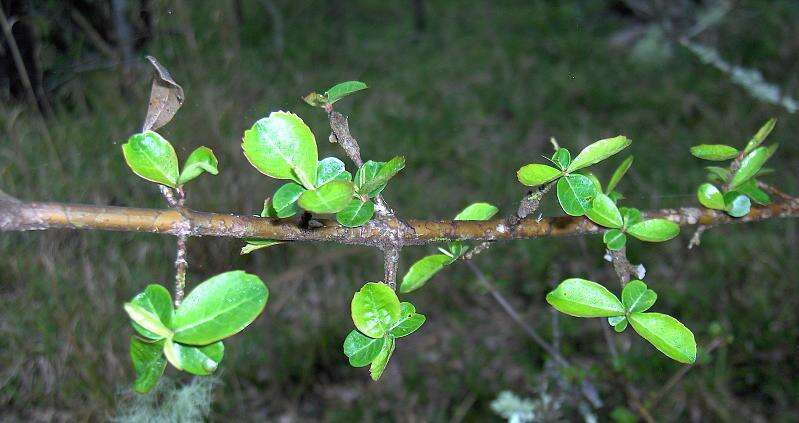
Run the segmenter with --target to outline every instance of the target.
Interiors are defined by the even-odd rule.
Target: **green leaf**
[[[713,185],[709,183],[705,183],[698,188],[697,197],[700,203],[705,207],[718,210],[724,210],[725,206],[723,194]]]
[[[731,217],[743,217],[749,213],[751,205],[750,199],[745,195],[737,191],[730,191],[724,194],[725,210]]]
[[[631,226],[627,228],[627,233],[642,241],[653,242],[661,242],[669,240],[675,237],[679,234],[679,225],[666,219],[650,219]]]
[[[570,164],[568,168],[568,172],[572,172],[597,163],[619,152],[631,144],[631,140],[622,135],[597,141],[584,148]]]
[[[245,255],[250,253],[256,250],[273,246],[282,243],[281,241],[270,240],[264,239],[247,239],[245,244],[240,251],[240,255]]]
[[[389,337],[387,341],[384,343],[383,347],[377,357],[372,362],[370,368],[370,373],[371,377],[374,381],[378,380],[384,371],[388,363],[395,348],[395,340],[393,337]]]
[[[352,94],[358,91],[363,90],[368,88],[365,83],[358,81],[347,81],[335,85],[326,91],[325,95],[329,104],[333,104],[342,98]]]
[[[473,203],[465,208],[455,216],[454,220],[461,221],[483,221],[488,220],[494,216],[499,210],[498,208],[488,203]]]
[[[315,186],[318,187],[338,178],[345,172],[345,164],[340,159],[333,157],[328,157],[318,162],[317,166]]]
[[[609,250],[617,251],[623,248],[626,244],[626,235],[621,231],[617,229],[610,229],[603,234],[603,240]]]
[[[625,227],[629,227],[641,221],[642,218],[641,213],[638,209],[634,208],[622,207],[621,206],[620,211],[622,215]]]
[[[657,299],[657,295],[652,289],[648,289],[647,285],[643,282],[639,280],[633,280],[626,284],[622,292],[622,302],[629,313],[637,313],[646,311],[653,306]]]
[[[138,393],[147,393],[155,386],[162,375],[166,366],[167,361],[162,352],[164,341],[151,343],[145,342],[135,337],[131,337],[130,354],[136,376],[134,384],[134,390]]]
[[[426,319],[424,315],[416,313],[413,304],[406,302],[401,302],[401,313],[400,318],[395,321],[389,331],[390,335],[397,338],[406,336],[414,332],[418,329],[425,323]]]
[[[747,144],[744,150],[745,154],[748,154],[760,145],[768,136],[772,131],[776,123],[776,119],[771,118],[764,124]]]
[[[151,284],[146,287],[144,291],[135,296],[131,301],[132,304],[140,307],[147,312],[155,316],[164,328],[170,327],[173,311],[172,300],[169,292],[165,287],[155,284]],[[160,335],[146,329],[134,321],[132,324],[135,330],[143,336],[147,338],[155,340],[163,338],[167,332]]]
[[[730,171],[725,168],[714,166],[709,166],[705,168],[709,173],[709,179],[713,180],[714,177],[717,182],[726,183],[730,176]]]
[[[571,278],[565,280],[546,296],[546,301],[560,312],[577,317],[604,317],[621,316],[625,314],[624,307],[617,297],[600,284],[580,278]]]
[[[157,132],[149,131],[132,135],[122,147],[124,157],[126,162],[133,172],[144,179],[164,185],[175,188],[178,182],[178,160],[173,146]]]
[[[607,318],[609,324],[613,327],[616,332],[620,333],[624,331],[628,325],[627,318],[624,316],[614,316]]]
[[[568,214],[572,216],[580,216],[585,214],[591,207],[593,197],[597,194],[597,190],[595,186],[588,177],[578,174],[571,174],[559,179],[557,185],[557,196],[562,209]]]
[[[602,226],[610,228],[621,228],[623,225],[623,220],[620,212],[615,204],[607,195],[597,192],[592,203],[592,207],[586,213],[587,217],[594,222]]]
[[[177,184],[182,185],[191,180],[192,180],[204,172],[207,172],[213,175],[218,175],[218,161],[213,152],[210,148],[202,146],[196,149],[189,155],[179,176]]]
[[[386,334],[391,327],[393,322],[400,317],[401,309],[400,303],[395,292],[388,285],[377,282],[371,282],[364,285],[354,296],[351,305],[351,315],[357,329],[366,335],[373,338],[379,338]]]
[[[315,92],[312,92],[303,97],[303,101],[310,105],[314,107],[324,107],[327,103],[326,97]]]
[[[571,156],[569,151],[565,148],[559,148],[552,157],[551,160],[559,166],[561,170],[567,169],[571,161]]]
[[[771,199],[769,195],[764,191],[757,186],[757,181],[753,178],[738,187],[738,191],[746,195],[753,201],[758,204],[763,205],[767,205],[771,204]]]
[[[350,365],[354,367],[363,367],[371,363],[378,355],[381,351],[386,341],[386,337],[374,338],[368,337],[353,329],[345,339],[343,346],[343,352],[348,357]]]
[[[260,214],[260,217],[265,218],[277,218],[277,213],[274,208],[271,201],[271,198],[266,198],[264,201],[263,208]]]
[[[602,187],[602,185],[598,178],[594,173],[587,171],[583,172],[580,172],[584,175],[589,178],[596,188],[596,191],[599,193],[603,192]]]
[[[405,275],[399,289],[401,293],[408,293],[420,288],[431,278],[446,265],[452,262],[452,257],[442,254],[435,254],[426,256],[413,264]]]
[[[561,176],[562,172],[555,168],[547,165],[539,164],[527,164],[519,169],[517,172],[517,178],[523,185],[530,186],[538,186],[549,182]]]
[[[293,216],[301,210],[298,204],[299,197],[307,190],[299,184],[292,182],[282,185],[274,194],[271,201],[272,207],[275,212],[275,216],[279,218],[285,218]]]
[[[627,198],[619,192],[617,191],[612,191],[606,195],[615,203],[617,203],[621,200]]]
[[[737,149],[731,146],[720,144],[702,144],[691,147],[690,150],[691,154],[698,158],[713,161],[723,161],[735,158],[740,153]]]
[[[206,345],[236,334],[252,322],[263,310],[268,298],[268,289],[257,276],[240,271],[230,271],[215,276],[197,285],[186,297],[174,314],[172,322],[175,341],[192,345]]]
[[[741,162],[739,170],[734,174],[730,183],[730,188],[735,189],[756,175],[757,173],[765,163],[774,153],[778,147],[778,143],[769,147],[758,147],[746,156]]]
[[[385,187],[389,180],[405,167],[405,158],[401,156],[397,156],[386,162],[374,162],[370,161],[364,164],[364,166],[356,172],[355,183],[355,189],[357,193],[371,197],[380,193]]]
[[[362,226],[372,218],[374,214],[374,204],[371,200],[363,201],[357,198],[353,198],[349,204],[342,210],[336,213],[336,220],[345,227],[355,227]]]
[[[693,333],[679,321],[668,315],[657,313],[635,313],[630,315],[628,319],[636,332],[652,344],[665,355],[679,362],[690,364],[694,363],[696,359],[696,344]]]
[[[135,323],[141,326],[146,331],[138,331],[148,337],[152,336],[148,332],[155,335],[151,338],[156,339],[169,338],[173,336],[173,332],[171,331],[164,325],[156,314],[138,305],[131,303],[125,303],[123,307],[126,312]]]
[[[249,130],[245,131],[242,146],[245,155],[251,164],[259,171],[273,178],[294,180],[308,189],[313,189],[316,178],[316,173],[318,156],[315,138],[309,127],[296,115],[292,113],[279,111],[270,113],[269,117],[258,120]]]
[[[605,191],[607,195],[612,192],[626,173],[631,166],[634,160],[633,156],[629,156],[615,169],[609,181]]]
[[[353,196],[353,185],[351,182],[335,180],[315,189],[303,192],[299,199],[298,205],[305,210],[314,213],[336,213],[342,210],[350,204]]]
[[[164,346],[164,353],[172,365],[178,369],[185,371],[191,374],[203,376],[212,374],[216,370],[224,355],[224,344],[220,341],[204,346],[193,346],[167,341]]]

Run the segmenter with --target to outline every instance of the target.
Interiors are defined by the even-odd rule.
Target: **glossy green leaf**
[[[318,157],[316,141],[309,127],[296,115],[292,113],[279,111],[270,113],[269,117],[258,120],[249,130],[245,131],[242,146],[245,155],[251,164],[259,171],[273,178],[293,180],[308,189],[314,188]]]
[[[759,147],[755,149],[742,160],[739,170],[734,174],[730,183],[730,188],[735,189],[756,175],[765,163],[774,153],[778,147],[778,144],[767,147]]]
[[[726,183],[730,176],[730,171],[725,168],[714,166],[709,166],[705,168],[709,173],[709,179],[718,182],[722,183]]]
[[[571,174],[559,179],[557,185],[557,196],[563,211],[572,216],[580,216],[585,214],[591,207],[593,198],[597,193],[597,189],[588,177],[578,174]]]
[[[384,163],[374,162],[380,164],[377,167],[373,165],[361,171],[356,172],[355,185],[356,192],[362,195],[366,195],[371,197],[380,193],[385,187],[389,180],[405,167],[405,158],[401,156],[397,156]]]
[[[592,203],[592,207],[585,213],[588,218],[599,225],[610,228],[621,228],[623,225],[623,220],[620,212],[615,204],[607,195],[597,192]]]
[[[602,185],[598,178],[594,173],[590,172],[580,172],[584,175],[589,178],[595,187],[598,193],[602,193],[603,192],[602,187]]]
[[[439,249],[442,253],[451,257],[452,261],[457,259],[468,250],[469,247],[464,244],[463,242],[459,241],[453,241],[447,243],[447,250],[440,248]]]
[[[776,119],[771,118],[761,127],[753,137],[747,144],[744,150],[745,154],[749,153],[759,146],[768,136],[772,131],[776,123]]]
[[[617,251],[623,248],[626,244],[626,235],[621,231],[617,229],[610,229],[603,234],[603,240],[609,250]]]
[[[192,180],[204,172],[207,172],[213,175],[218,175],[218,161],[213,152],[210,148],[202,146],[194,150],[189,156],[186,161],[178,179],[178,185],[182,185],[191,180]]]
[[[366,195],[366,193],[361,191],[361,185],[374,178],[383,166],[384,162],[378,162],[370,160],[366,162],[357,170],[353,181],[356,193]],[[385,184],[372,191],[369,195],[371,197],[380,193],[386,186]]]
[[[285,218],[293,216],[300,211],[298,201],[300,196],[307,190],[299,184],[292,182],[282,185],[274,194],[271,201],[272,207],[275,212],[275,216],[279,218]]]
[[[363,201],[357,198],[353,198],[347,207],[337,213],[336,214],[336,220],[344,226],[351,227],[356,227],[364,225],[367,222],[372,219],[374,212],[374,204],[371,200]]]
[[[645,283],[639,280],[633,280],[626,284],[622,292],[622,302],[628,312],[633,313],[644,312],[653,306],[657,298],[657,294],[651,289],[649,289]]]
[[[348,357],[350,365],[354,367],[363,367],[372,363],[381,351],[386,341],[386,337],[372,338],[368,337],[355,330],[349,333],[344,342],[343,347],[344,354]]]
[[[635,208],[623,207],[619,208],[619,209],[623,219],[625,227],[629,227],[641,221],[642,217],[640,210]]]
[[[629,169],[632,164],[634,159],[633,156],[629,156],[615,169],[609,181],[605,191],[607,195],[612,192]]]
[[[731,217],[743,217],[749,213],[751,205],[750,199],[745,195],[737,191],[730,191],[724,194],[725,210]]]
[[[679,225],[666,219],[652,219],[640,222],[627,228],[627,233],[640,240],[650,242],[661,242],[669,240],[675,237],[679,234]]]
[[[446,265],[452,262],[452,257],[442,254],[436,254],[424,257],[412,265],[404,277],[399,289],[401,293],[407,293],[420,288],[431,278]]]
[[[256,250],[269,247],[283,243],[280,241],[261,239],[252,239],[247,239],[245,244],[240,251],[240,255],[245,255],[250,253]]]
[[[350,204],[353,196],[353,185],[351,182],[334,180],[313,190],[308,190],[302,193],[298,202],[299,206],[303,209],[313,213],[336,213],[342,210]]]
[[[327,158],[320,160],[317,165],[315,186],[318,187],[338,178],[345,172],[345,164],[340,159],[333,157],[327,157]]]
[[[551,160],[560,167],[561,171],[567,169],[571,161],[571,156],[569,151],[565,148],[559,148],[553,155]]]
[[[328,103],[333,104],[342,98],[361,90],[367,89],[368,87],[365,83],[358,81],[347,81],[335,85],[326,91],[325,95]]]
[[[260,214],[260,217],[265,218],[277,218],[277,213],[274,208],[271,201],[271,198],[266,198],[263,205],[263,208]]]
[[[263,310],[268,298],[268,289],[257,276],[240,271],[230,271],[215,276],[196,286],[185,298],[174,314],[172,324],[175,341],[192,345],[206,345],[236,334],[252,322]]]
[[[140,307],[150,313],[156,316],[166,329],[170,326],[173,312],[172,299],[168,290],[163,286],[156,284],[151,284],[146,287],[144,291],[135,296],[131,301],[131,303]],[[160,339],[164,337],[167,332],[160,335],[146,329],[134,321],[132,323],[135,330],[143,336],[150,339]]]
[[[135,337],[131,337],[130,354],[136,376],[136,379],[133,386],[135,391],[139,393],[147,393],[155,386],[162,375],[166,366],[167,361],[162,351],[163,347],[164,341],[149,343],[141,340]]]
[[[133,321],[146,331],[138,331],[151,339],[156,339],[169,338],[173,336],[172,331],[167,328],[161,321],[157,314],[136,304],[130,303],[125,303],[123,307],[126,312]]]
[[[693,333],[679,321],[668,315],[657,313],[635,313],[630,315],[628,319],[636,332],[652,344],[665,355],[679,362],[690,364],[694,363],[696,359],[696,344]]]
[[[603,286],[594,282],[578,278],[571,278],[565,280],[546,296],[546,301],[560,312],[577,317],[605,317],[620,316],[625,314],[624,306],[618,298]]]
[[[702,144],[691,147],[690,150],[691,154],[698,158],[713,161],[723,161],[735,158],[740,153],[737,149],[731,146],[720,144]]]
[[[551,166],[540,164],[529,164],[520,168],[517,172],[517,179],[523,184],[527,186],[537,186],[542,185],[556,179],[562,175],[561,171]]]
[[[628,324],[627,320],[625,316],[614,316],[607,318],[609,324],[613,327],[615,332],[621,333],[627,328]]]
[[[351,305],[351,315],[357,329],[367,336],[374,338],[379,338],[386,334],[391,327],[393,322],[400,318],[401,308],[400,303],[395,292],[388,285],[377,282],[371,282],[364,285],[354,296]]]
[[[572,161],[568,167],[568,171],[572,172],[597,163],[619,152],[631,144],[631,140],[622,135],[597,141],[584,148]]]
[[[396,338],[407,336],[420,328],[426,322],[426,316],[415,312],[414,306],[410,303],[406,302],[401,302],[401,311],[400,318],[393,322],[392,326],[389,330],[390,335]]]
[[[212,374],[217,368],[224,355],[224,346],[221,340],[208,345],[200,346],[185,345],[175,342],[171,342],[167,341],[164,346],[164,353],[171,364],[176,368],[195,375],[203,376]]]
[[[710,183],[706,183],[699,186],[697,193],[697,197],[700,203],[705,207],[712,209],[721,210],[725,210],[725,204],[723,195],[720,190]]]
[[[492,218],[499,210],[498,208],[488,203],[475,203],[468,206],[455,216],[454,220],[463,221],[484,221]]]
[[[764,191],[757,186],[757,181],[753,178],[739,186],[737,190],[747,196],[753,201],[758,204],[763,205],[767,205],[771,204],[771,199],[769,195]]]
[[[371,378],[375,381],[377,381],[383,373],[392,355],[396,345],[394,337],[389,337],[378,355],[372,362],[370,368],[370,372]]]
[[[122,146],[123,154],[126,162],[133,172],[144,179],[174,188],[178,183],[179,172],[177,155],[172,145],[158,133],[149,130],[132,136]]]

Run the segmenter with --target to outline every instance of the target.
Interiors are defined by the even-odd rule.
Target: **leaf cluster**
[[[218,161],[213,152],[210,148],[202,146],[194,150],[189,156],[184,164],[182,171],[179,171],[178,159],[174,148],[169,141],[156,132],[149,130],[140,133],[134,134],[122,146],[123,153],[125,161],[133,172],[144,179],[173,188],[176,188],[196,178],[204,172],[214,175],[218,175]]]

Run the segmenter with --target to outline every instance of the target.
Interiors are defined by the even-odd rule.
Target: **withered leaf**
[[[185,98],[183,88],[175,82],[168,70],[153,56],[146,56],[147,60],[152,64],[155,70],[151,91],[147,114],[141,131],[151,130],[155,130],[169,123],[183,103]]]

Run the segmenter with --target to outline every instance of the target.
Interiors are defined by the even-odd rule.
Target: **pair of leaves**
[[[700,203],[707,208],[724,211],[732,217],[741,217],[746,215],[750,212],[751,203],[750,198],[746,195],[739,191],[730,191],[723,193],[715,186],[709,183],[705,183],[698,188],[697,197]],[[766,197],[767,201],[770,201],[766,193]],[[755,185],[755,189],[759,190]]]
[[[600,284],[580,278],[571,278],[565,280],[546,296],[546,301],[560,312],[577,317],[599,317],[608,318],[609,323],[619,332],[623,331],[629,322],[635,331],[668,357],[682,363],[693,363],[696,358],[696,344],[693,333],[676,319],[666,314],[646,312],[656,301],[657,295],[641,281],[632,281],[625,286],[621,300]]]
[[[134,337],[131,344],[131,357],[138,376],[134,386],[137,392],[146,392],[156,385],[167,360],[177,369],[204,376],[213,372],[222,358],[224,350],[221,340],[239,332],[247,326],[262,312],[268,298],[268,290],[259,277],[241,271],[232,271],[217,275],[198,285],[186,297],[180,307],[173,310],[171,296],[164,286],[152,284],[123,306],[133,322],[133,327],[142,338]]]
[[[676,237],[679,233],[679,226],[675,223],[665,219],[652,219],[641,221],[641,214],[639,210],[632,208],[618,208],[614,202],[606,194],[597,193],[592,203],[592,207],[586,212],[586,216],[597,224],[611,229],[604,234],[603,239],[609,250],[619,250],[626,245],[626,233],[640,240],[648,242],[663,242]]]
[[[413,264],[403,278],[402,282],[399,289],[401,293],[407,293],[418,289],[425,285],[433,276],[445,266],[454,262],[468,250],[468,247],[460,241],[448,242],[448,249],[438,248],[443,254],[435,254],[426,256]],[[492,218],[500,210],[496,207],[487,203],[475,203],[468,206],[455,216],[454,220],[465,221],[484,221]]]
[[[323,107],[333,104],[339,100],[354,93],[369,88],[366,84],[360,81],[347,81],[335,85],[327,90],[322,96],[314,91],[302,98],[303,100],[310,105],[316,107]]]
[[[353,321],[357,329],[350,332],[344,341],[343,348],[344,353],[349,359],[350,364],[355,367],[370,365],[370,373],[373,380],[378,380],[388,363],[396,345],[396,339],[411,334],[424,324],[426,317],[417,313],[414,306],[407,302],[400,302],[395,292],[385,284],[378,282],[371,282],[366,284],[354,295],[351,305],[351,313]]]
[[[141,133],[132,135],[122,147],[124,157],[126,162],[133,172],[144,179],[174,188],[194,179],[204,172],[214,175],[218,174],[218,161],[210,148],[202,146],[194,150],[187,159],[182,171],[178,171],[179,167],[176,153],[171,143],[154,131],[148,130]]]

